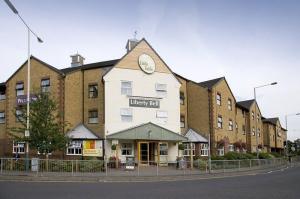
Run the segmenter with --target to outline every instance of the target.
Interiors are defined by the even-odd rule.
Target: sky
[[[225,76],[237,100],[244,100],[253,99],[253,88],[276,81],[277,85],[257,89],[257,100],[264,117],[280,117],[282,126],[285,127],[284,115],[300,113],[300,28],[299,24],[300,14],[300,1],[296,0],[187,0],[145,0],[111,0],[107,1],[95,0],[11,0],[21,15],[35,32],[45,41],[41,45],[31,36],[31,54],[57,68],[70,67],[70,55],[78,53],[85,57],[85,63],[89,63],[121,58],[126,52],[125,47],[127,39],[132,38],[136,30],[138,39],[145,38],[159,54],[174,72],[194,81],[198,82]],[[4,1],[0,1],[0,69],[0,82],[6,81],[20,65],[26,61],[27,55],[27,30],[18,17],[12,13]],[[288,138],[292,140],[300,137],[300,116],[288,116]]]

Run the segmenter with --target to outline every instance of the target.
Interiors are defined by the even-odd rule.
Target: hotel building
[[[31,55],[31,100],[34,100],[35,91],[49,92],[58,105],[59,120],[69,123],[65,132],[71,140],[65,152],[54,152],[51,157],[68,158],[83,158],[91,156],[98,158],[116,157],[121,161],[132,158],[144,165],[174,161],[179,156],[208,156],[208,142],[210,136],[212,153],[222,155],[229,151],[248,152],[256,152],[255,131],[259,136],[259,145],[271,148],[270,144],[265,142],[262,130],[267,129],[268,122],[263,125],[259,108],[253,100],[242,102],[237,102],[227,82],[224,77],[199,83],[187,79],[174,73],[171,69],[145,39],[139,40],[128,40],[126,47],[127,53],[119,59],[89,64],[84,64],[84,58],[78,54],[71,56],[72,62],[70,67],[58,69]],[[22,156],[25,152],[25,142],[15,142],[10,135],[10,128],[21,126],[18,117],[20,113],[19,107],[26,104],[27,78],[27,62],[24,62],[19,68],[6,82],[0,84],[0,156],[11,156],[17,153]],[[278,139],[273,147],[282,147],[283,139]],[[185,148],[182,153],[177,147],[183,142]],[[30,150],[30,156],[36,156],[38,151]],[[252,115],[255,108],[257,115]]]

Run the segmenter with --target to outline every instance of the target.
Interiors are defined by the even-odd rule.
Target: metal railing
[[[41,176],[163,176],[186,175],[192,175],[214,173],[237,172],[273,168],[284,166],[288,166],[289,162],[286,158],[266,159],[229,160],[211,160],[210,170],[209,167],[208,161],[200,159],[191,161],[182,160],[178,161],[158,162],[153,161],[145,162],[124,162],[113,160],[72,160],[40,159],[34,158],[30,159],[0,158],[0,174],[5,175],[19,175],[23,174]],[[300,163],[300,157],[294,157],[291,162]],[[29,161],[29,170],[26,170],[26,161]]]

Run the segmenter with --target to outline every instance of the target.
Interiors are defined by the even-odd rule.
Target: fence
[[[71,160],[39,159],[35,158],[29,159],[0,158],[0,175],[19,175],[23,174],[41,176],[161,176],[184,175],[193,175],[210,173],[233,172],[246,171],[264,169],[286,166],[288,163],[287,159],[282,158],[272,159],[260,159],[238,160],[212,160],[210,166],[208,161],[201,160],[187,161],[184,160],[171,162],[147,162],[147,164],[141,164],[144,162],[125,162],[96,160]],[[291,160],[294,162],[300,162],[300,157],[296,157]]]

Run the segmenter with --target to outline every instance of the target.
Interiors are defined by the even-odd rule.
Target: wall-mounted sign
[[[141,99],[140,99],[130,98],[129,101],[129,106],[134,107],[138,107],[155,108],[159,108],[160,106],[160,101],[158,100]]]
[[[16,104],[19,105],[23,105],[27,104],[27,95],[19,95],[21,96],[17,96],[16,99]],[[35,101],[37,100],[37,96],[35,95],[30,95],[30,99],[29,100],[30,102]]]
[[[155,70],[155,63],[153,59],[148,55],[147,54],[143,54],[139,56],[138,62],[140,67],[145,73],[150,74],[154,72]]]
[[[103,155],[103,149],[102,140],[84,140],[83,143],[83,156],[87,156],[102,157]]]

